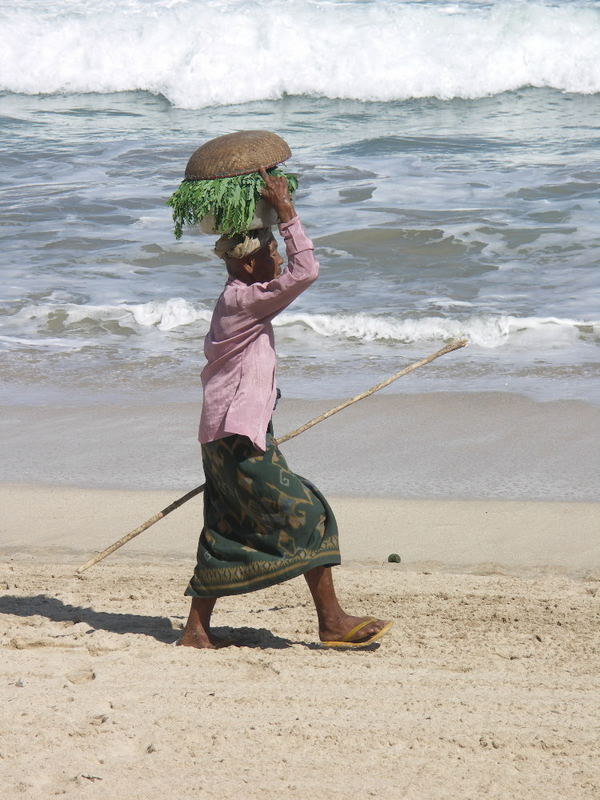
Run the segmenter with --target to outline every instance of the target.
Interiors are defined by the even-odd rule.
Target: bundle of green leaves
[[[222,234],[240,233],[248,230],[254,217],[257,200],[261,198],[261,190],[265,183],[257,171],[244,175],[204,180],[184,180],[166,203],[173,208],[174,231],[177,240],[182,236],[183,224],[194,225],[207,215],[212,214],[215,220],[215,229]],[[267,170],[268,174],[286,177],[290,194],[296,190],[298,183],[296,176],[284,173],[279,167]]]

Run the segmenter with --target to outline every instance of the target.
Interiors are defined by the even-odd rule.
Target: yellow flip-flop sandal
[[[359,641],[350,641],[355,634],[373,622],[378,620],[374,617],[369,617],[354,627],[339,641],[324,641],[320,644],[325,647],[346,648],[359,648],[367,646],[376,641],[389,631],[395,621],[389,621],[380,629],[367,639]]]

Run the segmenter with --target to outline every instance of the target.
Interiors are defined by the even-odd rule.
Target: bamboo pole
[[[76,574],[80,574],[104,559],[173,511],[195,496],[199,494],[204,490],[205,484],[202,484],[176,500],[172,503],[148,519],[143,523],[133,530],[126,534],[103,550],[95,555],[82,565],[76,569]]]
[[[413,363],[381,382],[324,413],[319,416],[312,419],[300,427],[276,440],[276,444],[280,444],[289,440],[299,435],[315,425],[361,400],[386,387],[398,379],[444,355],[467,345],[468,341],[464,339],[451,342],[431,355]]]
[[[466,339],[462,339],[451,342],[436,352],[413,363],[367,390],[347,400],[326,412],[310,420],[298,428],[275,440],[276,445],[286,442],[353,404],[381,390],[400,378],[448,353],[466,346],[468,343]],[[95,555],[77,569],[75,574],[80,574],[106,558],[118,549],[195,496],[201,493],[205,487],[204,483],[185,494],[100,552]]]

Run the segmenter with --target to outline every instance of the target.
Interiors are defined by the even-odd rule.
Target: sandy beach
[[[363,0],[241,3],[237,0],[45,0],[0,4],[4,45],[0,59],[0,275],[0,800],[600,800],[600,323],[598,207],[600,200],[600,17],[595,0],[471,2]],[[314,482],[336,511],[343,562],[333,574],[345,610],[395,621],[389,634],[365,650],[329,650],[320,645],[314,608],[303,577],[261,591],[219,600],[212,623],[229,646],[205,652],[177,646],[190,606],[184,593],[195,564],[203,507],[201,494],[90,570],[75,572],[91,557],[204,481],[198,432],[205,336],[227,273],[208,237],[191,220],[177,240],[169,203],[196,148],[225,133],[260,130],[282,135],[293,155],[279,164],[299,179],[294,201],[320,264],[319,280],[273,318],[280,400],[272,418],[278,438],[458,339],[469,341],[282,446],[290,468]],[[229,339],[233,348],[260,341],[258,299],[247,324]],[[241,404],[255,389],[247,350],[236,395]],[[202,175],[240,177],[245,167],[221,162]],[[237,202],[224,183],[212,187]],[[199,197],[199,183],[183,190]]]
[[[109,564],[77,579],[68,565],[13,561],[3,568],[2,701],[8,717],[0,738],[4,797],[151,798],[196,796],[210,798],[347,798],[351,797],[454,798],[597,798],[600,785],[598,742],[598,570],[581,580],[544,572],[520,577],[489,569],[486,574],[451,574],[392,565],[351,564],[338,569],[340,591],[350,605],[397,619],[394,631],[374,652],[327,652],[317,647],[313,614],[301,579],[249,596],[222,601],[215,619],[217,632],[233,638],[238,646],[205,653],[173,648],[186,609],[179,590],[190,563],[158,563],[141,559]]]
[[[0,474],[1,698],[6,718],[0,734],[0,766],[4,797],[44,800],[49,797],[143,799],[191,796],[228,799],[391,797],[424,800],[479,798],[592,800],[600,791],[598,704],[600,685],[600,506],[597,500],[598,407],[578,402],[536,403],[518,395],[482,394],[392,395],[370,399],[283,446],[291,465],[313,478],[329,496],[339,523],[344,564],[335,571],[341,599],[351,613],[371,613],[396,620],[392,633],[367,652],[330,652],[319,647],[314,612],[302,578],[264,591],[219,601],[213,624],[233,645],[219,651],[201,652],[173,647],[188,613],[184,590],[193,568],[203,503],[199,495],[99,565],[76,577],[76,567],[203,480],[194,432],[199,407],[193,405],[5,407],[3,417],[4,454]],[[288,431],[335,403],[284,400],[277,412],[277,430]],[[389,553],[399,553],[402,563],[388,563]]]
[[[77,577],[73,570],[92,554],[174,499],[178,493],[13,485],[0,488],[2,507],[1,587],[2,701],[6,715],[0,738],[3,795],[9,798],[88,797],[151,798],[196,796],[210,798],[440,798],[597,798],[600,787],[598,740],[600,556],[597,503],[411,500],[395,498],[332,498],[343,534],[344,565],[336,570],[340,595],[350,610],[396,619],[392,634],[368,652],[331,652],[319,647],[313,610],[302,578],[265,591],[219,601],[215,615],[216,630],[235,644],[219,651],[203,652],[174,648],[188,605],[182,594],[191,570],[201,509],[200,498],[193,500],[106,561]],[[387,563],[389,551],[401,554],[401,564]]]

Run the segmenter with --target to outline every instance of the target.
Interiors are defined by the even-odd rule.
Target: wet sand
[[[516,394],[484,393],[383,394],[371,397],[327,420],[284,445],[283,450],[292,468],[312,479],[328,495],[373,497],[590,501],[600,501],[600,407],[578,401],[536,402]],[[3,457],[0,461],[0,483],[22,483],[105,488],[150,489],[188,489],[202,482],[200,452],[195,438],[201,403],[151,404],[143,405],[5,406],[0,409]],[[274,415],[275,435],[282,435],[336,405],[340,400],[306,401],[283,398]]]

